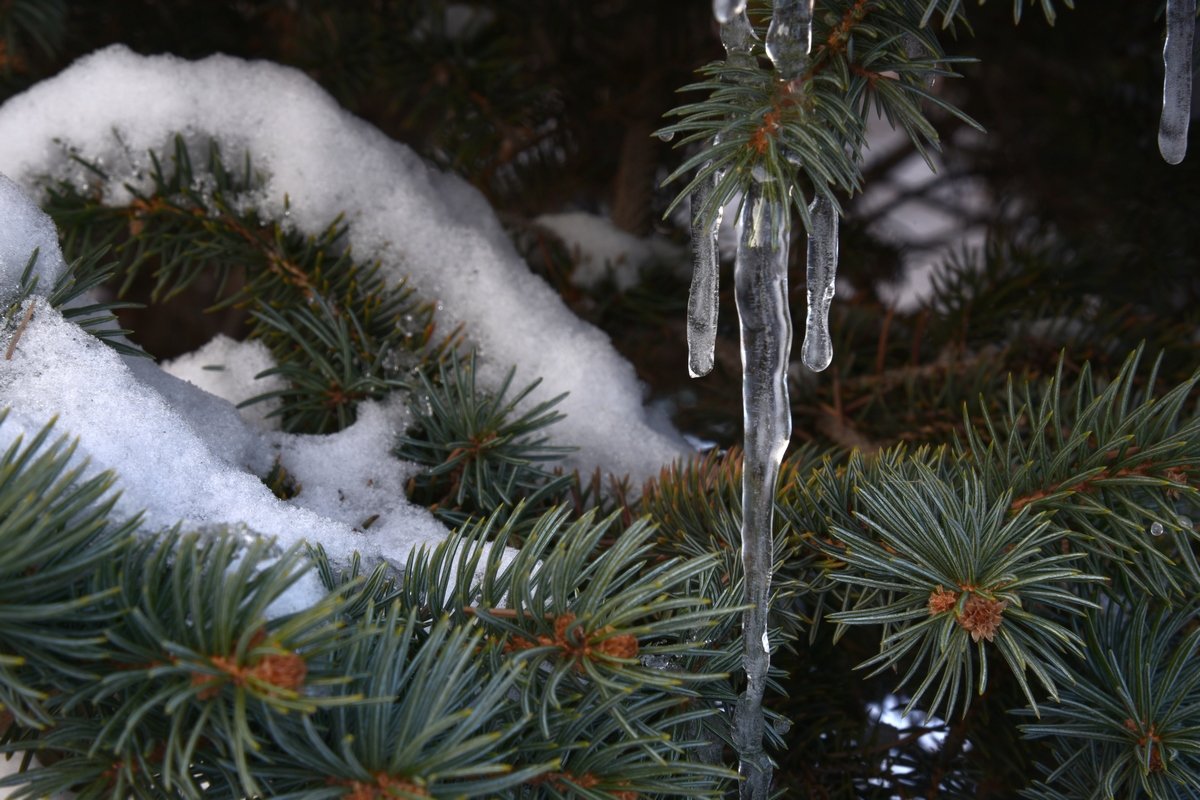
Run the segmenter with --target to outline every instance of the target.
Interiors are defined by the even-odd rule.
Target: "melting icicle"
[[[814,371],[823,371],[831,362],[833,353],[828,321],[829,308],[835,293],[836,273],[838,258],[838,213],[832,202],[823,195],[818,195],[809,208],[811,223],[808,239],[807,260],[807,313],[802,359],[805,366]]]
[[[728,23],[734,17],[744,12],[746,5],[746,0],[713,0],[713,11],[715,19],[723,25]]]
[[[728,21],[721,25],[720,32],[722,42],[727,54],[727,61],[734,66],[754,66],[754,59],[752,55],[753,45],[757,41],[757,37],[746,15],[743,2],[742,8],[730,17]]]
[[[801,76],[807,67],[807,59],[811,48],[813,0],[776,0],[766,39],[766,52],[784,80],[793,80]]]
[[[1178,164],[1183,160],[1186,151],[1192,89],[1192,69],[1191,60],[1196,22],[1196,0],[1167,0],[1166,11],[1166,39],[1163,50],[1164,74],[1163,102],[1158,139],[1160,152],[1167,163]]]
[[[770,658],[766,636],[773,551],[772,532],[775,486],[782,457],[791,436],[791,416],[786,383],[792,333],[787,297],[787,271],[790,211],[787,201],[770,201],[759,182],[753,182],[743,200],[742,231],[735,267],[736,299],[741,329],[745,439],[743,482],[742,556],[745,578],[744,602],[751,607],[743,616],[744,665],[747,683],[736,712],[734,740],[739,754],[743,798],[769,798],[771,767],[763,746],[764,720],[761,706]]]
[[[713,369],[718,312],[719,284],[719,253],[717,245],[717,235],[721,220],[722,208],[705,219],[704,211],[721,176],[714,171],[693,192],[690,198],[691,210],[691,237],[693,253],[693,276],[689,295],[687,334],[689,357],[689,375],[694,378],[705,375]],[[756,37],[745,13],[745,2],[729,4],[734,8],[727,22],[721,26],[721,37],[730,64],[745,67],[753,63],[752,51]]]
[[[693,257],[693,274],[688,301],[687,334],[689,361],[689,375],[694,378],[708,374],[713,369],[717,325],[719,288],[719,256],[717,238],[723,209],[717,208],[714,215],[706,217],[703,211],[717,185],[718,175],[714,170],[691,194],[691,237]]]

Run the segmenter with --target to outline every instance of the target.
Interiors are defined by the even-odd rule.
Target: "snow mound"
[[[271,218],[283,219],[285,197],[290,203],[288,218],[301,232],[317,234],[339,213],[346,212],[350,245],[359,258],[381,258],[385,275],[397,282],[406,276],[422,297],[436,301],[443,331],[460,324],[480,350],[479,378],[484,385],[498,385],[509,367],[516,364],[518,384],[544,379],[529,404],[569,391],[560,408],[568,416],[549,431],[557,443],[579,446],[572,465],[645,479],[688,449],[678,433],[646,414],[642,388],[630,364],[616,353],[606,335],[575,317],[546,283],[528,271],[481,194],[457,177],[435,171],[410,150],[339,108],[331,97],[298,70],[218,55],[194,63],[170,56],[144,57],[115,45],[80,60],[64,72],[7,101],[0,109],[0,170],[34,191],[48,176],[85,182],[91,178],[67,158],[68,151],[101,165],[110,177],[102,188],[104,201],[118,206],[131,200],[128,186],[149,190],[149,150],[165,151],[177,132],[197,146],[214,139],[232,164],[248,152],[264,178],[260,192],[246,201]]]
[[[181,521],[185,528],[229,525],[276,538],[285,547],[303,539],[323,544],[334,563],[347,563],[356,550],[369,561],[384,559],[401,566],[412,548],[437,545],[448,532],[429,512],[404,500],[404,483],[414,467],[391,456],[390,444],[404,425],[406,410],[400,405],[363,404],[357,423],[332,436],[261,434],[246,426],[231,404],[164,373],[147,359],[126,359],[59,315],[42,300],[34,300],[35,312],[0,374],[0,406],[12,409],[0,430],[0,446],[6,447],[20,434],[27,441],[55,416],[58,430],[79,437],[76,459],[88,459],[88,476],[109,468],[117,473],[120,496],[113,512],[121,518],[143,513],[144,529],[163,530]],[[289,501],[279,500],[248,467],[261,471],[277,458],[302,489]],[[313,576],[273,610],[279,613],[308,606],[324,593]],[[251,464],[235,464],[231,453]]]

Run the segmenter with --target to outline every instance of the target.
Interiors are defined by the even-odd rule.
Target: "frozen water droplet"
[[[1193,522],[1189,517],[1185,516],[1179,516],[1177,519],[1178,524],[1185,530],[1193,530],[1194,526]]]
[[[811,225],[808,235],[807,268],[807,312],[802,357],[805,366],[814,371],[822,371],[832,362],[833,350],[828,324],[828,313],[836,288],[836,272],[838,260],[838,213],[831,200],[819,194],[809,208]]]
[[[1160,152],[1167,163],[1179,164],[1186,154],[1188,128],[1191,111],[1192,79],[1192,66],[1191,61],[1196,20],[1196,0],[1167,0],[1166,11],[1166,38],[1163,50],[1164,76],[1163,101],[1158,139]]]
[[[664,130],[656,133],[657,138],[664,142],[670,142],[674,137],[674,131]]]
[[[1149,534],[1156,537],[1161,536],[1164,532],[1164,528],[1162,524],[1156,521],[1152,523],[1149,529]]]
[[[746,4],[746,0],[713,0],[713,11],[715,19],[722,24],[727,24],[733,17],[744,12]]]
[[[766,52],[784,80],[791,81],[801,76],[807,67],[808,55],[811,49],[813,0],[776,0],[766,39]]]

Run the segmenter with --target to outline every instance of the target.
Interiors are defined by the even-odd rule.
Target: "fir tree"
[[[675,397],[677,427],[718,444],[637,487],[622,475],[580,474],[560,437],[562,396],[537,401],[538,380],[504,369],[488,384],[469,332],[443,323],[438,304],[347,244],[355,217],[329,217],[316,234],[296,228],[284,197],[264,216],[257,157],[186,131],[140,158],[148,170],[114,201],[112,165],[67,148],[37,186],[58,228],[68,266],[52,287],[38,284],[47,253],[22,253],[24,273],[2,300],[5,356],[24,358],[31,319],[57,314],[129,358],[185,353],[219,330],[262,344],[271,388],[246,401],[297,435],[343,432],[378,402],[406,405],[408,426],[388,444],[414,471],[395,488],[453,530],[443,543],[388,561],[332,560],[319,541],[286,549],[237,529],[180,527],[157,537],[118,507],[111,474],[89,475],[59,424],[13,439],[0,456],[0,750],[23,754],[28,772],[0,780],[22,798],[69,791],[85,797],[770,797],[1191,797],[1200,793],[1200,667],[1195,598],[1200,590],[1195,242],[1191,193],[1112,212],[1080,186],[1047,191],[1078,150],[1079,122],[1036,121],[1043,138],[987,109],[1028,99],[991,65],[1014,42],[1087,90],[1123,148],[1095,182],[1132,195],[1185,185],[1196,163],[1152,164],[1163,84],[1149,65],[1161,46],[1152,9],[1038,8],[1046,23],[1130,27],[1112,66],[1085,34],[1059,35],[1020,2],[971,8],[955,0],[833,0],[765,2],[470,3],[457,30],[443,3],[177,4],[136,7],[14,1],[2,7],[4,91],[11,95],[114,34],[147,47],[156,19],[170,49],[191,56],[218,48],[307,66],[340,101],[474,182],[501,210],[511,241],[579,315],[614,333],[659,395]],[[867,122],[876,111],[909,136],[912,151],[988,178],[1042,223],[1036,230],[999,209],[984,249],[948,256],[918,311],[885,308],[873,286],[897,261],[855,200],[883,168],[863,164]],[[572,281],[578,255],[532,219],[572,198],[601,198],[624,230],[644,236],[658,214],[677,241],[699,240],[692,297],[667,256],[629,288]],[[1169,0],[1163,156],[1177,162],[1181,74],[1189,77],[1193,7]],[[713,229],[722,207],[742,196],[743,239],[734,276],[723,274]],[[278,462],[258,476],[281,499],[304,497],[305,487]],[[764,286],[796,274],[807,250],[807,303],[774,284],[775,304],[760,307]],[[807,311],[803,363],[789,370],[787,318]],[[316,575],[325,599],[281,613],[290,589]],[[191,340],[161,321],[202,306],[213,312]],[[829,306],[838,249],[859,295]],[[1011,151],[1057,154],[1043,170],[1006,171]],[[737,385],[735,313],[745,324],[745,413]],[[662,374],[661,357],[675,374],[715,372],[686,390]],[[962,135],[997,120],[999,145]],[[617,168],[597,156],[606,140],[620,142]],[[279,33],[276,37],[226,33],[228,22]],[[811,25],[810,46],[781,31]],[[662,90],[688,82],[675,110]],[[614,111],[616,86],[637,99]],[[690,221],[671,215],[690,198]]]

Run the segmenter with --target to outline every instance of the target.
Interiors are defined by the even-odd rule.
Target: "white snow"
[[[58,430],[79,437],[78,459],[88,459],[88,475],[110,468],[118,474],[116,515],[126,518],[143,512],[144,528],[152,532],[182,522],[185,528],[228,525],[275,537],[283,547],[303,539],[321,543],[335,562],[346,563],[355,550],[370,560],[385,559],[402,564],[413,547],[441,542],[447,532],[427,511],[404,500],[404,482],[413,467],[390,455],[389,446],[405,420],[401,405],[363,404],[358,422],[340,433],[328,436],[271,434],[269,440],[245,425],[231,404],[166,374],[146,359],[125,360],[101,342],[65,320],[42,300],[32,300],[36,305],[32,319],[0,374],[0,406],[11,408],[8,419],[0,428],[0,447],[23,434],[27,440],[55,416]],[[264,473],[276,456],[302,487],[298,496],[287,502],[277,499],[247,466]],[[279,613],[304,607],[322,595],[314,577],[272,610]],[[366,533],[364,521],[376,517]]]
[[[286,381],[278,375],[271,375],[256,379],[256,375],[277,366],[264,343],[256,340],[239,342],[223,334],[219,334],[209,342],[197,350],[161,364],[164,371],[235,405],[256,396],[286,388]],[[247,423],[261,430],[279,430],[280,418],[267,416],[282,405],[277,397],[237,409]]]
[[[30,200],[16,183],[0,173],[0,286],[4,287],[0,299],[10,295],[16,288],[34,250],[39,250],[32,274],[37,277],[36,293],[44,296],[50,292],[58,278],[66,269],[53,221]]]
[[[616,353],[605,334],[577,319],[545,282],[531,273],[513,248],[485,199],[461,179],[435,171],[408,149],[343,110],[313,82],[295,69],[217,55],[194,63],[170,56],[142,57],[117,44],[92,55],[0,106],[0,169],[31,190],[47,175],[84,183],[90,175],[66,159],[68,149],[85,159],[101,161],[111,178],[102,189],[106,203],[121,204],[130,199],[125,183],[146,189],[147,151],[168,152],[172,135],[181,131],[196,148],[215,138],[230,163],[239,163],[247,150],[264,178],[260,193],[246,201],[273,218],[281,218],[285,196],[291,202],[288,218],[301,232],[318,233],[341,211],[350,225],[349,242],[359,258],[381,258],[384,273],[397,281],[407,275],[421,296],[439,303],[439,328],[447,332],[460,324],[481,351],[480,378],[483,385],[497,385],[511,364],[518,366],[517,383],[544,380],[529,403],[570,392],[559,408],[569,416],[549,431],[557,443],[579,446],[571,465],[632,476],[636,484],[688,450],[680,435],[648,416],[642,402],[644,391],[631,366]]]
[[[610,274],[617,288],[624,291],[637,284],[643,269],[658,257],[675,255],[663,249],[670,244],[641,238],[616,228],[606,217],[575,211],[538,216],[533,222],[552,232],[566,245],[572,256],[574,267],[571,277],[572,284],[584,288],[594,288]]]

